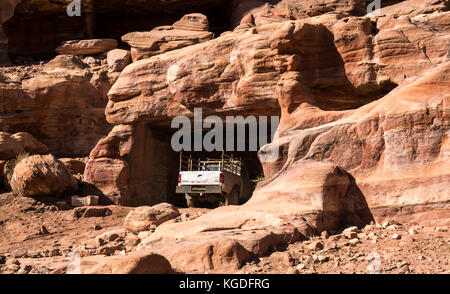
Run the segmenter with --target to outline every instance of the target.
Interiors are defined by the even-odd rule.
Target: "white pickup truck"
[[[176,193],[185,195],[187,203],[189,207],[199,207],[207,203],[221,203],[225,205],[237,205],[247,200],[251,197],[252,184],[247,175],[246,167],[242,164],[241,160],[222,154],[222,159],[216,159],[196,160],[190,157],[180,154],[180,170],[178,180],[178,185],[176,188]]]

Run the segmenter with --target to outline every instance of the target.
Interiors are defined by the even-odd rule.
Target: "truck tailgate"
[[[186,172],[180,172],[180,177],[178,186],[179,185],[220,185],[221,172],[219,171],[190,171]]]

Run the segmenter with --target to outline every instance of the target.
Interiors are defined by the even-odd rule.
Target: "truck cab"
[[[241,158],[236,158],[231,155],[222,154],[221,158],[199,158],[195,159],[191,156],[187,156],[180,153],[180,168],[176,190],[176,194],[183,194],[186,199],[188,207],[200,207],[210,204],[237,205],[246,201],[250,198],[254,184],[249,180],[247,168],[242,162]]]

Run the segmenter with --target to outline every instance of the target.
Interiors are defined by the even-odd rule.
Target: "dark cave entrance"
[[[128,160],[130,171],[130,176],[128,185],[130,189],[131,205],[153,205],[163,202],[168,202],[178,206],[186,207],[186,201],[184,195],[180,194],[176,194],[175,189],[178,184],[178,180],[180,160],[180,152],[174,150],[171,143],[172,137],[179,129],[173,129],[165,123],[163,124],[146,123],[137,128],[135,146]],[[254,135],[259,141],[259,134],[252,133],[250,128],[247,124],[245,127],[245,151],[223,151],[228,155],[232,155],[236,158],[240,158],[245,166],[248,176],[249,184],[253,185],[250,192],[252,193],[257,183],[264,179],[264,175],[262,166],[256,150],[250,149],[250,142]],[[196,159],[217,158],[221,157],[222,151],[215,150],[210,152],[205,150],[195,151],[193,149],[182,151],[183,155],[191,156]],[[267,143],[271,142],[272,125],[267,125]],[[238,138],[237,126],[235,126],[234,141],[237,146],[241,139]],[[202,136],[204,137],[212,129],[203,129]],[[227,135],[224,130],[223,136],[225,144]],[[190,134],[194,139],[194,132]]]
[[[186,14],[193,13],[202,13],[208,17],[211,31],[217,36],[231,28],[231,23],[234,1],[224,0],[210,0],[205,6],[205,1],[192,0],[183,2],[168,3],[164,1],[157,1],[151,4],[137,0],[126,1],[112,0],[95,0],[94,5],[93,22],[93,36],[90,35],[86,22],[89,14],[85,13],[80,16],[69,17],[66,13],[66,4],[53,3],[53,9],[47,12],[33,11],[35,8],[19,4],[16,8],[14,17],[2,25],[8,38],[8,50],[10,59],[16,64],[50,60],[58,54],[54,50],[64,41],[77,39],[102,38],[113,38],[119,41],[119,48],[129,49],[129,45],[121,41],[121,37],[127,33],[137,31],[149,31],[157,26],[170,25]]]

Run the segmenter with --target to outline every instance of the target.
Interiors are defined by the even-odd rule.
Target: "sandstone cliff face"
[[[444,1],[430,2],[427,10],[412,0],[384,7],[380,15],[357,16],[356,12],[334,8],[329,12],[300,20],[289,20],[275,18],[263,24],[249,23],[210,41],[159,55],[133,63],[124,70],[109,92],[106,116],[110,123],[137,130],[137,125],[163,123],[176,115],[191,115],[194,107],[202,107],[204,114],[282,114],[277,139],[272,143],[280,147],[282,156],[274,163],[263,163],[266,178],[271,183],[298,163],[308,160],[334,163],[351,174],[376,217],[390,216],[397,213],[446,207],[449,197],[445,187],[449,180],[446,150],[448,131],[448,64],[449,58],[448,7]],[[115,194],[115,201],[126,203],[131,199],[161,197],[148,191],[144,198],[130,178],[119,188],[128,192],[123,196]],[[87,171],[108,169],[106,162],[112,157],[105,155],[101,161],[93,153],[87,167]],[[97,179],[88,171],[84,179],[101,188],[119,182],[116,176],[110,182]],[[136,169],[131,155],[117,157],[126,170]],[[263,184],[253,197],[257,199],[258,191],[267,189]],[[138,137],[131,134],[132,147]],[[283,192],[283,183],[276,188]],[[420,170],[428,172],[423,176]]]
[[[176,154],[171,151],[167,126],[173,116],[190,115],[195,107],[202,107],[204,115],[281,115],[281,123],[272,146],[280,147],[281,155],[275,163],[262,163],[267,181],[260,186],[251,202],[267,194],[274,182],[279,191],[283,191],[283,175],[305,162],[323,162],[335,165],[351,175],[376,217],[409,211],[445,208],[449,199],[445,188],[448,178],[448,112],[449,12],[449,1],[385,1],[380,12],[366,15],[367,0],[304,1],[274,1],[242,0],[236,2],[229,16],[231,29],[213,40],[204,18],[195,13],[197,22],[188,22],[188,16],[170,26],[160,27],[146,33],[131,33],[123,38],[133,47],[133,63],[124,69],[117,80],[117,74],[105,72],[99,67],[61,57],[42,67],[20,71],[8,69],[2,71],[1,77],[0,130],[10,132],[27,131],[47,145],[50,151],[67,155],[84,155],[92,151],[83,177],[114,202],[133,205],[154,204],[166,200],[174,184],[172,180],[177,163]],[[64,13],[65,4],[52,4],[45,0],[25,0],[17,6],[16,14],[19,18],[36,11],[58,14]],[[96,1],[96,13],[109,13],[120,9],[120,1]],[[6,1],[2,9],[2,23],[10,18],[18,1]],[[190,1],[188,5],[219,5],[224,1]],[[133,0],[129,9],[133,13],[146,8]],[[103,116],[115,128],[91,150],[95,143],[110,130]],[[180,11],[181,1],[174,1],[171,11]],[[166,6],[160,1],[153,1],[157,10]]]

